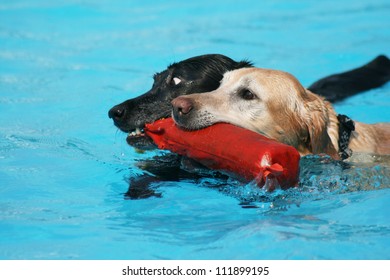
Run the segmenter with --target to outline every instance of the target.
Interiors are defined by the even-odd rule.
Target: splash
[[[273,192],[269,192],[264,189],[259,188],[254,182],[244,185],[240,182],[229,178],[225,184],[215,179],[206,178],[202,179],[200,184],[203,186],[214,186],[227,195],[235,197],[240,201],[240,205],[245,208],[261,208],[267,210],[285,210],[292,206],[299,206],[303,203],[309,201],[327,199],[341,194],[353,192],[372,191],[390,187],[390,175],[389,158],[386,156],[379,157],[371,156],[370,159],[362,162],[355,162],[337,161],[328,156],[310,155],[302,158],[300,163],[301,167],[300,181],[297,187],[286,190],[277,190]]]

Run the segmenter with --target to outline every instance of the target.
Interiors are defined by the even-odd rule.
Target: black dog
[[[217,88],[225,72],[245,67],[253,67],[252,63],[245,60],[237,62],[223,55],[211,54],[191,58],[172,64],[165,70],[154,75],[154,84],[150,90],[137,98],[131,99],[113,107],[109,112],[109,117],[113,119],[115,125],[121,130],[130,134],[127,138],[128,144],[140,149],[146,149],[153,145],[151,141],[143,134],[142,130],[146,124],[171,115],[171,101],[178,96],[194,93],[199,93],[211,91]],[[363,91],[378,87],[390,80],[390,60],[386,57],[381,55],[365,65],[347,72],[337,74],[326,77],[312,84],[308,89],[321,95],[332,102],[336,102]],[[175,160],[164,165],[157,164],[158,168],[152,168],[149,173],[155,174],[163,180],[174,180],[189,176],[186,172],[181,170]],[[144,185],[157,179],[149,176],[134,179],[129,190],[138,190],[132,195],[126,194],[131,197],[136,198],[144,195],[149,196],[150,192],[143,193]]]
[[[185,60],[178,63],[171,64],[167,69],[160,73],[154,74],[154,84],[150,90],[137,98],[131,99],[113,107],[109,112],[109,117],[113,119],[115,125],[123,131],[129,133],[127,141],[130,145],[145,150],[150,143],[141,133],[145,123],[150,123],[162,118],[170,117],[171,113],[171,101],[178,96],[187,94],[211,91],[218,87],[224,73],[228,71],[245,67],[252,67],[251,63],[247,61],[243,61],[237,62],[223,55],[204,55]]]

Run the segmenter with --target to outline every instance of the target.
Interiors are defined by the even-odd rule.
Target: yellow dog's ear
[[[336,149],[333,145],[327,130],[330,122],[328,110],[329,103],[322,98],[306,90],[305,95],[305,106],[308,115],[306,116],[305,120],[309,135],[310,138],[308,142],[309,148],[313,154],[326,154],[330,156],[335,159],[339,159],[338,153]]]

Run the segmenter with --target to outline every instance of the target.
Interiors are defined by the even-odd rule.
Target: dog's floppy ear
[[[309,91],[305,89],[304,97],[305,107],[307,111],[307,115],[305,119],[305,122],[308,130],[309,136],[308,142],[309,148],[313,154],[320,154],[324,153],[331,156],[335,159],[340,159],[336,149],[333,145],[328,133],[328,129],[330,121],[329,117],[328,106],[327,102],[320,97],[315,95]]]

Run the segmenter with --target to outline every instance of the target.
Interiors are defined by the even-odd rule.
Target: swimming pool
[[[138,153],[125,144],[125,135],[117,130],[107,116],[108,108],[124,100],[137,96],[150,88],[153,73],[162,70],[171,62],[206,53],[222,53],[237,60],[248,58],[258,66],[283,70],[293,73],[305,85],[327,75],[360,66],[381,53],[390,56],[390,4],[386,1],[239,1],[166,2],[144,1],[140,4],[132,1],[68,1],[62,4],[44,0],[22,1],[0,3],[0,259],[390,259],[390,222],[387,215],[390,211],[389,173],[386,166],[368,163],[340,173],[340,166],[333,162],[321,164],[314,158],[307,158],[304,167],[316,165],[316,169],[303,168],[303,189],[265,194],[249,186],[236,186],[213,187],[213,181],[162,182],[155,187],[162,196],[138,200],[123,199],[130,178],[140,172],[135,162],[154,156],[156,152]],[[336,110],[362,122],[390,121],[390,83],[382,87],[354,97],[336,105]],[[243,208],[240,201],[253,200],[257,208]]]

